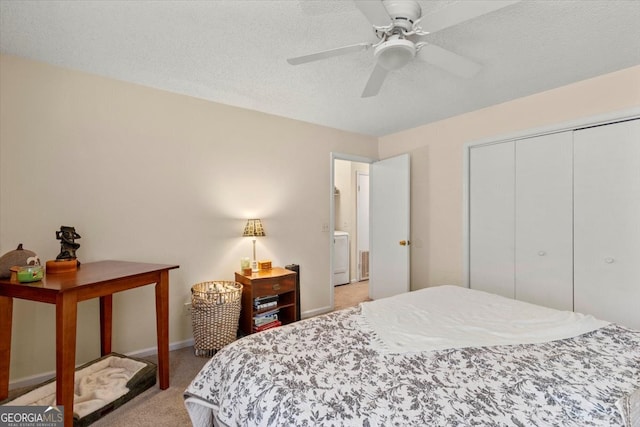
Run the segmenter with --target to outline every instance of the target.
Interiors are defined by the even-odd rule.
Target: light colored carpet
[[[337,310],[357,305],[361,302],[366,301],[370,301],[369,294],[369,280],[357,282],[334,287],[334,310]]]

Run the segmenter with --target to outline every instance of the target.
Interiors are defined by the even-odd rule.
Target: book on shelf
[[[254,326],[253,330],[254,332],[258,332],[266,330],[277,327],[282,325],[281,321],[276,319],[276,320],[263,324],[259,326]]]
[[[254,303],[262,303],[274,301],[277,301],[279,297],[279,295],[268,295],[266,296],[258,297],[254,298]]]
[[[272,310],[254,315],[253,320],[254,327],[255,326],[259,326],[273,321],[278,320],[278,315],[279,309],[274,309],[276,310]]]
[[[271,315],[266,317],[254,318],[254,323],[253,321],[254,326],[258,326],[272,322],[279,319],[277,314],[273,314]]]
[[[254,303],[254,309],[257,310],[261,310],[273,307],[275,307],[278,305],[278,301],[276,300],[277,301],[273,301],[261,303]]]
[[[268,296],[258,297],[254,299],[253,303],[254,307],[254,309],[258,310],[267,308],[277,306],[278,302],[278,295],[270,295]]]
[[[260,318],[265,318],[270,316],[279,312],[279,309],[277,308],[272,310],[271,310],[255,314],[254,316],[254,320]]]

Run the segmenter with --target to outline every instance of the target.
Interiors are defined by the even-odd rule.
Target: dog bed
[[[111,353],[79,367],[75,370],[74,421],[74,427],[85,427],[125,403],[152,386],[156,384],[156,365],[146,360],[127,357],[116,353]],[[54,378],[1,403],[3,405],[17,406],[21,405],[56,406],[56,382]]]

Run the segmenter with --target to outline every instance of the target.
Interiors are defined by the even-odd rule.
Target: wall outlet
[[[186,316],[190,316],[191,314],[192,305],[191,302],[186,302],[188,303],[184,303],[183,308],[183,315]]]

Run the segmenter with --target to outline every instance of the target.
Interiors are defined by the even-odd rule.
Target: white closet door
[[[574,135],[574,247],[575,270],[574,275],[575,311],[589,313],[599,318],[640,329],[640,119],[576,131]]]
[[[516,213],[515,230],[515,295],[516,299],[557,309],[573,311],[573,241],[572,224],[573,220],[572,199],[572,131],[519,140],[515,144],[515,207]]]
[[[514,141],[510,142],[470,148],[469,173],[469,281],[471,288],[513,298],[514,294]]]

